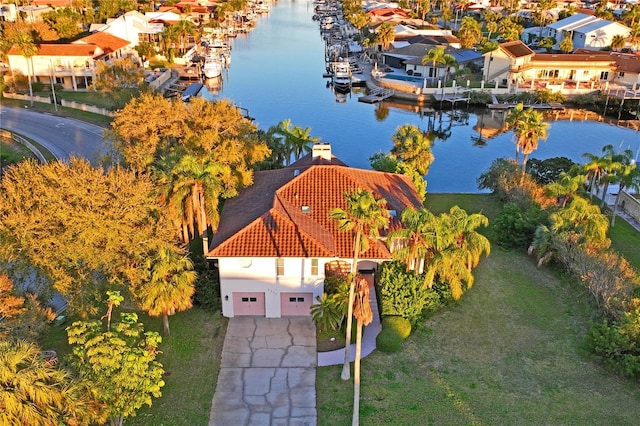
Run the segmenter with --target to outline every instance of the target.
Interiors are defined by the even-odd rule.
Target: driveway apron
[[[269,318],[251,317],[233,317],[229,321],[222,354],[221,367],[213,400],[209,425],[214,426],[269,425],[312,426],[317,424],[315,381],[315,369],[317,362],[315,327],[310,317]]]

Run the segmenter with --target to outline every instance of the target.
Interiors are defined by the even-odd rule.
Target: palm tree
[[[569,232],[579,236],[582,243],[591,248],[600,248],[605,247],[608,243],[607,233],[609,226],[609,221],[598,206],[592,204],[587,200],[583,198],[577,197],[566,208],[558,210],[550,215],[551,231],[556,234],[564,232]]]
[[[174,46],[178,41],[178,34],[175,25],[168,25],[164,27],[164,28],[160,35],[161,35],[161,43],[163,55],[165,56],[170,63],[173,62],[175,49]]]
[[[603,208],[606,202],[606,197],[609,184],[618,182],[618,175],[623,175],[625,166],[631,164],[631,160],[633,157],[633,152],[629,149],[617,152],[612,144],[608,144],[603,147],[602,151],[604,154],[603,158],[605,166],[605,173],[600,179],[604,184],[602,195],[601,203],[600,207]]]
[[[169,321],[168,316],[178,312],[186,310],[192,307],[191,299],[195,291],[194,284],[198,275],[193,269],[193,262],[183,253],[179,252],[172,248],[163,247],[159,249],[156,255],[148,259],[146,267],[149,273],[149,280],[139,290],[136,295],[140,302],[140,307],[151,316],[163,316],[163,327],[165,335],[170,335]]]
[[[173,25],[175,33],[180,43],[180,50],[181,54],[185,54],[185,43],[188,37],[189,36],[193,36],[197,34],[197,27],[195,23],[186,19],[182,19]]]
[[[426,55],[421,58],[422,65],[426,65],[430,63],[432,66],[431,76],[432,78],[432,85],[433,85],[437,76],[437,69],[441,66],[450,64],[455,62],[455,58],[451,55],[445,52],[445,49],[442,47],[436,47],[427,51]]]
[[[27,70],[28,82],[30,97],[30,106],[33,107],[34,103],[33,95],[32,80],[33,73],[34,73],[32,57],[36,55],[38,51],[38,47],[35,43],[30,33],[22,31],[20,31],[10,41],[14,49],[16,49],[25,59],[27,63]]]
[[[390,23],[386,22],[380,25],[377,29],[376,34],[377,41],[381,44],[383,50],[387,49],[391,43],[395,40],[395,29]]]
[[[481,24],[477,20],[470,16],[467,16],[462,19],[457,35],[461,42],[461,46],[464,48],[472,48],[476,44],[480,42],[482,38],[482,33]]]
[[[399,127],[396,132],[392,137],[394,146],[391,150],[391,154],[413,167],[421,176],[425,176],[428,172],[430,166],[434,160],[434,156],[432,150],[433,141],[424,134],[417,126],[407,124]]]
[[[40,349],[35,344],[22,341],[15,342],[4,338],[0,343],[0,401],[0,424],[27,425],[52,425],[67,424],[88,425],[97,420],[95,408],[88,392],[65,371],[58,368],[42,356]]]
[[[599,188],[602,179],[606,173],[607,168],[609,167],[610,159],[604,157],[600,157],[594,154],[584,152],[583,157],[587,158],[588,162],[582,166],[582,170],[585,174],[585,176],[589,182],[588,187],[591,198],[593,198],[594,193],[594,189],[597,196]]]
[[[574,46],[572,38],[572,32],[565,32],[563,40],[560,42],[559,46],[561,51],[568,54],[569,53],[573,52]]]
[[[357,271],[357,264],[360,253],[368,249],[370,239],[378,237],[380,229],[387,227],[389,220],[389,214],[386,208],[386,201],[380,198],[376,198],[372,192],[361,189],[344,193],[347,209],[336,208],[331,211],[331,218],[337,222],[338,229],[342,232],[351,232],[354,236],[353,248],[354,252],[351,271],[345,349],[345,359],[341,376],[342,380],[348,380],[350,376],[350,349],[354,294],[355,290],[355,282]]]
[[[360,371],[362,332],[362,327],[370,324],[373,318],[373,314],[371,308],[369,298],[369,289],[367,281],[361,278],[358,282],[353,311],[355,317],[357,322],[356,343],[356,351],[354,363],[354,404],[352,420],[352,426],[359,426],[359,407],[360,385]]]
[[[464,210],[457,206],[453,206],[449,211],[449,215],[454,225],[455,235],[454,244],[462,252],[462,257],[466,259],[467,268],[470,272],[477,266],[482,255],[489,255],[490,251],[490,241],[484,236],[475,230],[480,227],[487,227],[489,222],[487,217],[478,213],[474,213],[470,215]]]
[[[613,51],[617,51],[625,46],[626,42],[626,40],[625,36],[618,34],[612,37],[610,46]]]
[[[407,272],[413,270],[421,272],[424,261],[430,259],[433,254],[430,237],[433,233],[433,229],[435,225],[436,217],[427,208],[416,209],[409,207],[404,210],[401,215],[401,219],[403,227],[393,231],[389,234],[387,240],[394,259],[405,262]]]
[[[557,5],[556,0],[539,0],[537,4],[538,14],[539,12],[540,23],[539,38],[542,38],[542,34],[544,26],[546,25],[547,19],[549,15],[549,10],[554,9]]]
[[[522,169],[523,176],[526,171],[526,165],[529,154],[537,148],[540,139],[545,140],[548,135],[548,124],[543,121],[543,115],[532,108],[523,109],[522,104],[518,104],[516,108],[511,112],[507,118],[507,124],[509,128],[513,128],[514,134],[516,138],[516,153],[519,149],[523,154],[523,159]]]
[[[620,194],[625,188],[635,188],[636,190],[640,190],[640,171],[635,163],[623,164],[616,172],[615,182],[619,184],[619,188],[613,210],[611,221],[611,227],[615,227],[615,220],[619,204]]]
[[[275,135],[280,135],[284,137],[283,145],[283,149],[286,153],[286,165],[290,165],[292,155],[297,162],[306,152],[310,152],[314,143],[320,141],[321,137],[313,137],[310,135],[311,129],[310,127],[303,128],[298,125],[291,127],[291,119],[285,119],[277,125],[274,131]]]
[[[561,202],[561,206],[565,207],[568,202],[583,188],[586,181],[586,175],[581,175],[573,176],[565,172],[562,172],[559,179],[544,186],[546,195],[552,196]]]

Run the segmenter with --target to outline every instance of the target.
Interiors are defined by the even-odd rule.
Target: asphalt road
[[[65,160],[73,156],[83,157],[89,160],[92,164],[96,165],[98,156],[103,149],[103,142],[102,137],[104,129],[102,127],[86,123],[75,119],[59,117],[26,109],[0,107],[0,127],[7,129],[32,139],[50,150],[57,158]]]

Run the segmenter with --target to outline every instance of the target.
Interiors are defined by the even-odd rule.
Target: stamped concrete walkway
[[[293,317],[276,319],[252,317],[234,317],[229,320],[222,356],[221,367],[213,400],[209,426],[224,426],[262,425],[275,426],[313,426],[317,424],[315,381],[316,353],[316,343],[315,326],[309,317]]]

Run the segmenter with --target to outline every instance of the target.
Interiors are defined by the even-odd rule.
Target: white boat
[[[332,83],[334,90],[339,91],[343,91],[347,92],[350,91],[352,82],[351,79],[352,76],[349,62],[332,62],[331,65]]]
[[[205,58],[204,64],[202,68],[202,72],[205,78],[214,78],[219,77],[222,73],[223,64],[219,56],[212,54],[208,54]]]

